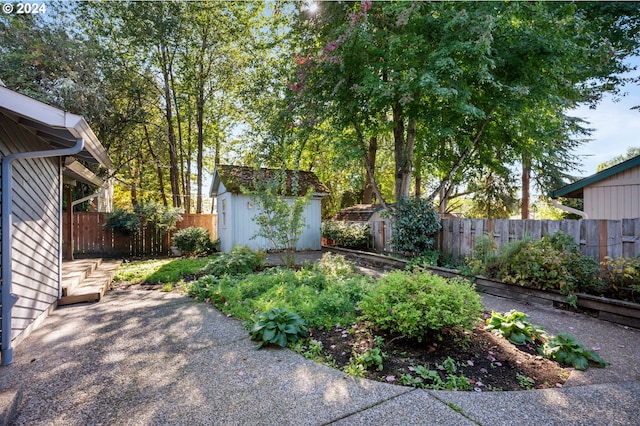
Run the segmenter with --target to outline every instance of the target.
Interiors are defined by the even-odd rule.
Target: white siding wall
[[[17,160],[13,164],[13,248],[12,252],[13,268],[13,277],[12,290],[19,298],[12,311],[12,339],[20,341],[25,337],[23,332],[37,319],[45,315],[58,299],[60,278],[59,261],[60,255],[58,242],[61,238],[58,219],[58,214],[60,203],[60,174],[59,157],[44,159]],[[49,149],[49,147],[29,132],[16,125],[16,124],[0,113],[0,150],[3,158],[10,153]]]
[[[272,248],[269,241],[261,237],[252,238],[256,233],[258,228],[253,219],[258,211],[250,196],[241,194],[231,194],[227,192],[219,192],[217,203],[219,237],[221,241],[221,251],[228,252],[236,245],[246,245],[255,250]],[[321,199],[311,199],[305,208],[304,215],[306,219],[306,226],[297,244],[297,250],[321,250]],[[226,199],[226,227],[223,223],[223,203]]]
[[[604,219],[615,220],[628,218],[628,219],[640,217],[640,166],[625,171],[595,184],[584,188],[584,211],[588,214],[590,219]]]

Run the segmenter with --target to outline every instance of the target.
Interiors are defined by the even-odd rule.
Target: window
[[[226,199],[223,199],[222,202],[222,225],[226,227]]]

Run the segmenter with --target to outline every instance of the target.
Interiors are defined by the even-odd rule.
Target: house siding
[[[56,157],[17,160],[13,164],[13,222],[12,269],[13,275],[12,292],[19,297],[12,310],[12,327],[11,334],[14,346],[24,339],[35,322],[47,315],[59,297],[60,273],[60,255],[59,242],[61,238],[58,213],[60,209],[61,186],[60,171],[60,159]],[[37,137],[19,126],[15,122],[0,113],[0,150],[3,158],[10,153],[52,149]]]
[[[584,210],[588,215],[590,219],[603,219],[616,220],[628,218],[636,218],[640,217],[640,165],[627,170],[584,188]]]

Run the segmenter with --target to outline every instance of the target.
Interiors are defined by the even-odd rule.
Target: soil
[[[489,391],[504,391],[561,387],[569,377],[570,369],[563,368],[556,363],[537,354],[537,346],[517,346],[484,330],[482,323],[471,332],[460,338],[443,339],[439,342],[411,341],[400,336],[385,335],[379,332],[374,334],[384,338],[384,343],[379,349],[387,355],[380,372],[374,365],[365,371],[364,377],[369,379],[383,381],[401,385],[406,383],[402,376],[410,375],[414,378],[418,378],[415,367],[424,366],[431,370],[437,371],[441,379],[446,382],[449,374],[444,367],[447,356],[455,361],[456,369],[455,375],[467,377],[470,386],[466,389],[478,392]],[[333,366],[342,370],[347,366],[354,355],[375,347],[372,331],[362,324],[356,324],[347,328],[338,327],[328,330],[311,330],[311,338],[322,343],[323,351],[321,358],[332,361]],[[413,385],[428,387],[429,381],[424,381]]]

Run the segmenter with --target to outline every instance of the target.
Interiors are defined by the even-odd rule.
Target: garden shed
[[[103,182],[81,162],[92,163],[97,167],[110,168],[111,162],[104,148],[83,118],[66,112],[0,86],[0,151],[2,158],[1,238],[2,242],[1,265],[2,282],[1,297],[1,321],[2,365],[11,364],[13,350],[56,305],[62,290],[62,229],[63,187],[81,181],[98,185]]]
[[[215,199],[215,208],[218,216],[218,234],[222,251],[229,252],[234,246],[245,245],[255,250],[271,248],[266,239],[260,237],[252,238],[259,229],[253,219],[258,211],[251,196],[244,192],[254,190],[256,181],[274,178],[278,172],[286,173],[286,194],[281,194],[292,200],[295,198],[292,182],[297,182],[298,193],[305,194],[310,188],[314,193],[305,208],[304,213],[306,226],[297,244],[296,250],[321,250],[321,199],[329,194],[329,190],[318,178],[314,173],[303,171],[281,171],[263,168],[259,169],[245,166],[218,165],[214,171],[210,192],[210,196]]]
[[[381,214],[384,210],[382,204],[360,204],[348,207],[339,210],[332,220],[352,222],[363,222],[361,223],[373,222],[382,220]]]
[[[560,197],[584,199],[583,218],[588,219],[601,219],[614,220],[640,218],[640,155],[630,159],[551,192],[549,196],[554,200]]]

